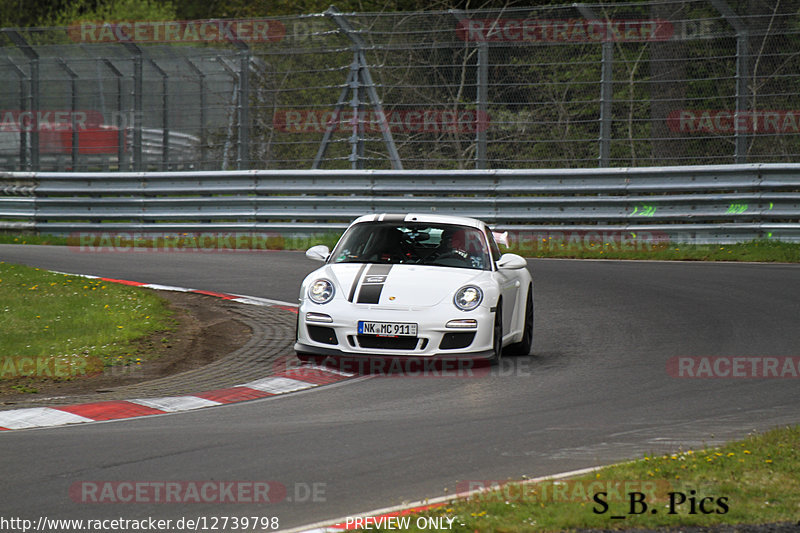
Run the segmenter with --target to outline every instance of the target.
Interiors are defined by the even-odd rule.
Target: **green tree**
[[[98,2],[90,0],[79,0],[70,3],[51,15],[51,23],[55,26],[69,26],[78,21],[109,21],[132,20],[152,21],[157,20],[174,20],[177,14],[175,6],[170,1],[156,0],[108,0],[104,2]]]
[[[174,19],[177,14],[175,5],[169,0],[0,0],[0,27],[17,27],[21,28],[69,25],[78,20],[161,20]]]

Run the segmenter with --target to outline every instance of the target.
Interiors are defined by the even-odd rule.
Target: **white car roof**
[[[363,215],[352,222],[351,225],[364,222],[388,221],[395,220],[399,221],[447,224],[454,224],[476,228],[482,230],[486,225],[482,221],[472,218],[448,215],[428,214],[417,214],[413,213],[405,214],[379,214]]]

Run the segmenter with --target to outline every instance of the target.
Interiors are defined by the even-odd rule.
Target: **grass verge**
[[[797,522],[800,508],[800,426],[776,429],[716,448],[645,457],[635,461],[607,467],[575,479],[534,483],[497,483],[499,487],[410,516],[408,531],[426,531],[416,526],[428,518],[452,520],[452,531],[517,533],[595,529],[607,530],[685,526],[709,526],[723,524],[756,524]],[[476,481],[464,484],[467,489],[478,485],[493,486],[489,481]]]
[[[47,235],[23,234],[0,232],[0,244],[26,244],[49,245],[67,245],[67,237]]]
[[[133,287],[105,282],[101,280],[55,273],[31,267],[0,262],[0,380],[15,382],[13,388],[20,392],[36,392],[36,383],[44,380],[65,381],[102,372],[106,367],[138,365],[151,355],[136,350],[136,341],[150,334],[171,329],[175,326],[165,302],[154,293]]]
[[[545,258],[614,259],[696,261],[738,261],[761,262],[784,262],[791,263],[800,262],[800,243],[791,243],[778,241],[764,240],[733,244],[715,245],[702,245],[666,242],[646,243],[594,242],[577,244],[568,242],[544,240],[542,242],[530,243],[526,246],[512,246],[506,250],[526,257]]]

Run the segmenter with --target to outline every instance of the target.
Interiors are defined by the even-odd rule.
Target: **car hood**
[[[478,283],[491,273],[485,271],[450,267],[400,264],[355,264],[350,263],[326,265],[323,269],[342,292],[344,297],[353,302],[406,307],[426,307],[435,305],[446,299],[450,300],[459,288],[470,283]]]

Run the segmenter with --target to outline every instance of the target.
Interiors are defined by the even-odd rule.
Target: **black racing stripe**
[[[394,265],[391,264],[387,265],[370,265],[369,270],[367,270],[367,276],[388,276],[392,269]]]
[[[360,289],[357,303],[364,304],[375,304],[379,303],[381,293],[383,288],[383,284],[371,284],[369,285],[362,285],[361,290]]]
[[[367,275],[387,276],[391,270],[394,264],[372,264],[367,272]]]
[[[359,292],[357,303],[375,304],[379,303],[381,293],[384,286],[386,277],[390,271],[393,265],[382,265],[376,264],[370,266],[364,277],[365,281],[361,284],[361,288]],[[371,276],[380,277],[381,282],[371,283],[366,282]]]
[[[367,265],[368,264],[362,264],[358,271],[357,275],[355,277],[352,285],[347,300],[352,303],[355,296],[356,289],[358,284]]]

